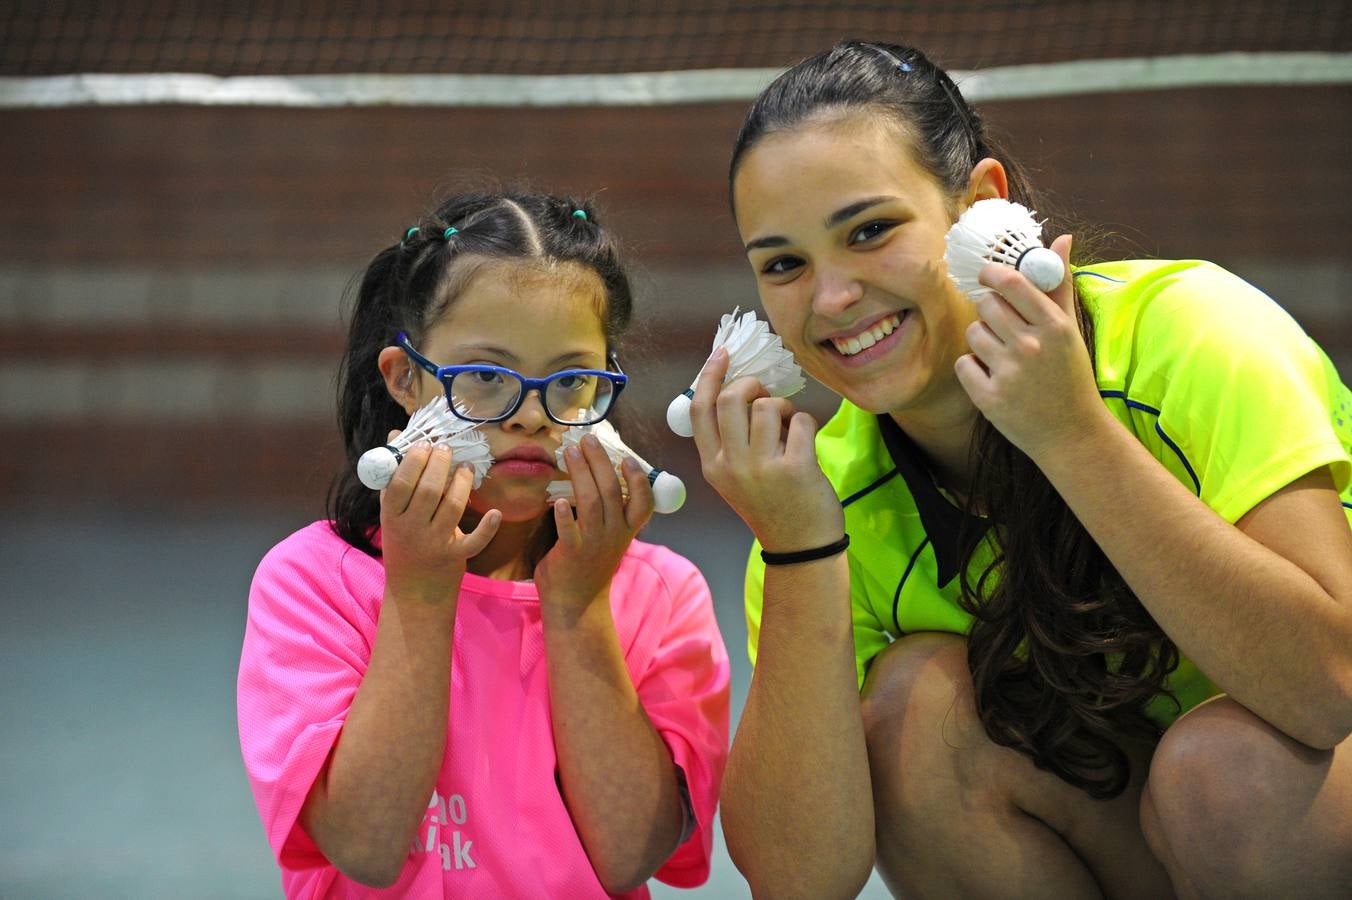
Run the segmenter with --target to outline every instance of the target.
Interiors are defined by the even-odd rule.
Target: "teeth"
[[[842,339],[832,338],[831,341],[836,350],[843,355],[850,356],[858,353],[872,346],[900,327],[901,316],[893,315],[877,323],[869,329],[855,336]]]

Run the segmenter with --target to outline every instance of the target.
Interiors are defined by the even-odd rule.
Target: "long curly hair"
[[[1038,467],[982,416],[970,441],[976,472],[967,501],[968,511],[985,515],[986,530],[964,533],[960,605],[975,618],[968,637],[968,658],[979,716],[990,739],[1030,756],[1035,764],[1099,799],[1119,795],[1131,780],[1130,761],[1123,744],[1158,740],[1160,731],[1146,715],[1146,706],[1165,690],[1165,678],[1178,664],[1178,652]],[[1006,169],[1011,199],[1045,211],[1021,167],[987,133],[983,122],[947,74],[916,48],[847,40],[783,72],[757,99],[742,125],[730,163],[729,191],[746,152],[767,134],[793,129],[817,115],[856,111],[887,118],[899,125],[918,161],[956,203],[975,164],[986,156],[1000,160]],[[969,561],[984,540],[991,543],[993,561],[973,578]],[[1093,322],[1076,296],[1077,317],[1088,347],[1093,347]]]

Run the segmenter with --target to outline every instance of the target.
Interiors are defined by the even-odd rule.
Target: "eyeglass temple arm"
[[[400,332],[397,337],[396,343],[404,352],[420,366],[431,373],[435,376],[439,373],[439,367],[430,360],[423,356],[412,347],[405,332]]]

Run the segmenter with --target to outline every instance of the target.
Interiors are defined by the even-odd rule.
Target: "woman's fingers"
[[[697,378],[689,410],[694,441],[702,459],[713,459],[722,447],[718,429],[716,403],[729,362],[727,351],[719,347],[708,359]]]
[[[1009,343],[1015,340],[1020,335],[1028,332],[1029,324],[1009,303],[1002,295],[987,291],[978,297],[975,304],[979,317],[1002,342]]]
[[[769,458],[783,454],[786,428],[795,411],[793,405],[785,398],[759,397],[751,402],[750,427],[748,441],[748,449],[753,456],[760,458]]]

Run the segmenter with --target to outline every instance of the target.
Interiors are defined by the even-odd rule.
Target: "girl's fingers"
[[[588,435],[581,442],[583,453],[599,495],[603,524],[619,520],[623,517],[624,501],[619,481],[612,462],[599,441],[594,436]]]
[[[566,499],[560,498],[552,501],[554,518],[559,542],[570,548],[580,546],[581,540],[581,532],[571,506]]]
[[[414,490],[420,481],[431,451],[431,445],[420,441],[405,451],[393,477],[382,493],[382,510],[393,516],[404,515],[413,498]]]
[[[628,490],[628,500],[624,507],[623,518],[630,532],[635,533],[645,525],[653,513],[655,505],[655,500],[651,486],[646,475],[639,464],[631,458],[626,458],[621,465],[621,473],[625,480]]]
[[[457,526],[463,516],[473,484],[474,475],[473,468],[467,464],[455,467],[447,481],[440,503],[432,519],[432,527],[451,530]]]
[[[978,273],[978,280],[998,293],[1014,312],[1031,326],[1040,326],[1055,320],[1059,315],[1056,303],[1013,267],[1000,263],[987,263]]]
[[[589,464],[580,448],[574,445],[568,448],[564,454],[566,468],[572,485],[577,518],[582,527],[592,528],[594,523],[599,525],[603,520],[599,490]]]
[[[702,459],[713,459],[719,451],[721,444],[717,423],[716,401],[729,363],[727,351],[720,347],[708,359],[697,378],[689,410],[695,445]]]
[[[468,534],[458,539],[460,549],[466,558],[472,557],[483,551],[495,536],[502,521],[502,513],[498,510],[490,509],[480,520],[477,526]]]
[[[451,452],[448,444],[435,444],[431,448],[422,472],[414,488],[405,513],[419,522],[431,521],[447,489],[451,473]]]

